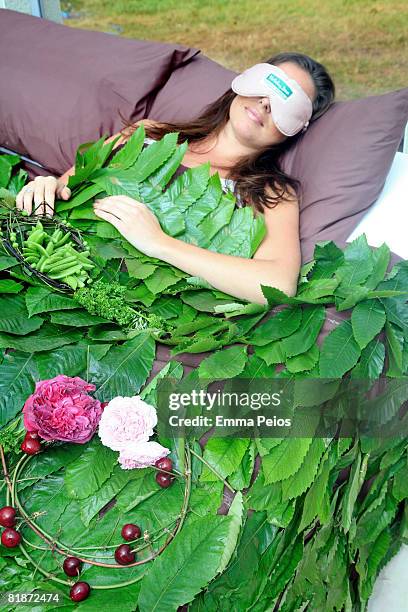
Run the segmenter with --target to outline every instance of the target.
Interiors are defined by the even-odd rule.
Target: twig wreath
[[[10,549],[19,546],[24,555],[40,573],[53,581],[70,587],[70,598],[77,603],[88,597],[92,588],[88,582],[78,580],[82,564],[120,570],[145,564],[159,556],[181,529],[187,513],[191,488],[191,453],[188,443],[183,444],[184,456],[184,473],[174,469],[172,460],[166,456],[142,458],[143,467],[150,465],[156,469],[156,483],[163,488],[168,488],[176,477],[184,481],[184,496],[179,515],[172,524],[155,533],[143,532],[137,524],[124,524],[121,531],[122,538],[128,543],[118,543],[106,546],[75,547],[62,543],[54,536],[38,525],[36,518],[41,515],[41,511],[34,512],[31,516],[27,513],[20,499],[18,485],[24,478],[24,471],[33,456],[55,445],[55,441],[51,441],[50,423],[58,409],[58,401],[50,404],[46,420],[42,414],[38,419],[38,395],[45,390],[49,396],[53,386],[64,387],[68,390],[68,394],[64,394],[64,388],[59,399],[66,401],[70,391],[72,396],[72,385],[76,383],[76,391],[95,387],[82,381],[59,376],[53,381],[42,381],[37,384],[37,396],[29,396],[24,408],[25,422],[32,429],[26,433],[20,448],[24,453],[10,472],[7,467],[4,449],[0,444],[0,452],[4,477],[7,487],[7,505],[0,509],[0,524],[5,528],[1,536],[2,544]],[[137,441],[136,452],[140,452],[143,444],[155,445],[153,450],[157,452],[156,447],[160,447],[159,454],[168,451],[155,442],[145,441],[146,435],[154,433],[150,426],[155,422],[155,409],[138,398],[122,398],[117,398],[122,409],[127,400],[136,400],[131,407],[134,415],[135,404],[140,411],[134,421],[138,419],[150,421],[143,431],[140,427],[141,420],[135,424],[139,427],[139,437],[132,432],[129,437],[129,421],[126,422],[127,427],[118,432],[117,423],[110,424],[115,430],[117,448],[118,439],[122,438],[122,448]],[[58,554],[65,558],[62,567],[66,575],[77,580],[64,580],[55,576],[35,561],[27,550],[27,546]],[[42,548],[33,544],[15,528],[18,521],[20,528],[24,525],[33,531],[47,546]],[[75,417],[78,422],[84,417],[85,411],[76,410],[83,400],[91,398],[75,393],[77,407],[73,402],[73,408],[76,414],[70,424],[70,436],[75,430]],[[92,589],[114,589],[133,584],[141,579],[142,575],[118,584],[96,585]],[[114,564],[95,560],[98,551],[105,551],[114,549]],[[129,469],[135,468],[135,461],[127,457],[122,467]],[[167,533],[167,540],[155,551],[152,545]],[[136,560],[136,556],[147,549],[151,552],[146,557]],[[39,430],[48,441],[42,443],[39,433],[35,429]],[[89,441],[90,436],[87,430],[85,439],[76,442]],[[108,413],[110,402],[101,407]],[[90,548],[95,554],[82,554]],[[105,437],[109,428],[109,421],[105,429]],[[128,410],[127,418],[132,416]]]

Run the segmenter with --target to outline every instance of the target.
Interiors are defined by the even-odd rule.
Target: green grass
[[[74,27],[111,32],[121,31],[121,36],[166,42],[175,42],[200,49],[205,55],[238,73],[253,64],[267,60],[270,56],[283,51],[298,51],[309,55],[325,65],[335,81],[338,101],[378,94],[408,86],[408,4],[404,1],[384,0],[380,3],[373,0],[265,0],[219,0],[215,1],[181,0],[75,0],[62,3],[63,7],[77,13],[76,17],[65,20],[64,24]]]

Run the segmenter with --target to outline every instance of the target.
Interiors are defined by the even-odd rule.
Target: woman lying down
[[[234,78],[230,89],[205,109],[199,117],[184,123],[160,123],[147,119],[134,123],[126,122],[126,127],[109,139],[120,137],[114,148],[122,147],[142,122],[151,141],[159,140],[168,132],[179,132],[178,144],[188,140],[188,148],[179,168],[191,168],[209,161],[211,174],[218,172],[221,180],[228,181],[233,187],[238,206],[249,205],[254,207],[255,214],[263,212],[266,228],[265,238],[251,259],[218,253],[184,242],[165,233],[153,212],[143,203],[125,195],[111,196],[94,201],[94,212],[99,218],[111,223],[133,246],[148,256],[158,258],[194,276],[200,276],[217,289],[241,299],[261,304],[266,303],[260,284],[277,287],[292,297],[296,292],[301,262],[299,227],[299,202],[301,195],[301,183],[280,170],[278,160],[283,151],[290,147],[307,128],[311,120],[315,120],[329,108],[335,97],[334,83],[324,66],[306,55],[297,53],[281,53],[262,63],[256,64]],[[75,170],[73,166],[60,177],[38,176],[17,194],[16,207],[28,212],[53,214],[55,198],[69,200],[71,193],[66,183]]]

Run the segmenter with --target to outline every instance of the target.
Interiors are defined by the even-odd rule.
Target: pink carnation
[[[121,450],[118,461],[123,469],[145,468],[154,464],[158,460],[166,456],[170,453],[170,450],[153,441],[148,442],[143,442],[129,443],[125,448]]]
[[[78,377],[68,377],[64,375],[59,375],[51,379],[37,382],[35,391],[26,401],[23,409],[25,429],[30,432],[35,432],[44,439],[50,441],[55,440],[78,443],[84,443],[89,441],[95,432],[102,412],[101,403],[86,393],[95,390],[95,385],[90,384]]]
[[[104,410],[99,425],[99,435],[103,444],[113,450],[120,451],[130,443],[143,442],[147,442],[150,436],[153,435],[153,429],[157,422],[157,418],[156,409],[142,400],[139,396],[127,397],[117,396],[110,401]]]

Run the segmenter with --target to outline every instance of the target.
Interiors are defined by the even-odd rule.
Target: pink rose
[[[153,429],[157,422],[157,418],[156,409],[142,400],[139,396],[127,397],[117,396],[111,400],[105,408],[99,423],[99,437],[104,445],[116,451],[120,451],[130,443],[143,442],[147,442],[150,436],[153,435]]]
[[[145,468],[154,464],[158,460],[166,456],[170,453],[170,450],[153,441],[148,442],[143,442],[129,443],[126,447],[121,450],[118,461],[123,469]]]
[[[37,432],[39,436],[46,440],[51,441],[57,440],[66,442],[83,443],[88,442],[96,431],[102,411],[101,403],[86,393],[95,390],[95,385],[90,384],[78,377],[68,377],[64,375],[59,375],[52,379],[37,382],[35,391],[27,400],[23,408],[24,420],[24,426],[28,432]]]

